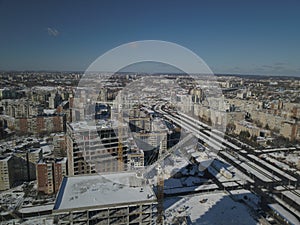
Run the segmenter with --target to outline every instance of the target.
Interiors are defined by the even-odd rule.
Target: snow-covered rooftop
[[[43,112],[44,114],[51,115],[55,114],[56,110],[57,109],[44,109]]]
[[[137,178],[135,173],[125,172],[121,173],[112,173],[69,177],[65,177],[63,181],[54,206],[54,210],[67,210],[76,208],[95,207],[99,208],[121,204],[128,204],[142,202],[156,202],[156,197],[150,186],[143,183],[141,178]]]
[[[91,121],[78,121],[70,123],[70,127],[71,126],[73,130],[78,131],[82,131],[86,130],[95,131],[98,129],[115,128],[119,127],[118,126],[118,121],[114,120],[109,120],[101,119],[96,122],[91,120]],[[122,126],[126,126],[128,124],[123,123]]]

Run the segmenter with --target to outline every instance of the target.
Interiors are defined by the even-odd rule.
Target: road
[[[299,176],[288,171],[284,171],[276,165],[271,164],[265,160],[258,157],[259,154],[270,152],[274,152],[283,150],[288,151],[300,150],[296,147],[280,149],[274,149],[256,150],[251,146],[238,140],[233,140],[225,134],[212,128],[212,127],[190,116],[183,113],[170,111],[163,109],[162,104],[154,106],[154,110],[167,120],[177,125],[196,136],[201,144],[203,144],[212,151],[217,152],[220,157],[231,164],[246,175],[250,177],[255,181],[252,190],[265,199],[266,199],[265,206],[270,203],[279,203],[276,199],[281,199],[291,206],[296,211],[300,211],[300,201],[297,201],[298,197],[300,200],[300,191],[294,189],[300,185]],[[298,219],[300,219],[300,215],[290,210]],[[269,197],[271,196],[276,196],[277,198]],[[281,190],[277,190],[279,186]]]

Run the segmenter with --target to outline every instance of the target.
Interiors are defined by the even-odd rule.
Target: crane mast
[[[160,144],[159,152],[158,156],[158,160],[160,161],[157,165],[157,198],[158,202],[157,209],[157,217],[156,224],[161,225],[165,224],[164,223],[163,218],[164,209],[163,205],[164,201],[164,173],[163,169],[164,163],[164,159],[162,159],[163,153],[163,149],[161,148],[162,144],[161,142]],[[162,143],[162,140],[161,141]]]
[[[157,217],[156,224],[161,225],[163,224],[163,214],[164,210],[163,206],[164,198],[164,176],[162,167],[158,163],[157,180],[157,198],[158,202],[157,209]]]
[[[118,171],[122,171],[124,170],[123,153],[123,143],[122,145],[123,139],[122,141],[123,135],[123,117],[122,106],[120,103],[118,106]]]

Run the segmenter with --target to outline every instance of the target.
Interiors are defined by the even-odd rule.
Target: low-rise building
[[[67,177],[64,178],[61,187],[57,196],[53,211],[54,219],[54,224],[83,224],[116,225],[125,224],[146,225],[155,224],[157,203],[157,199],[150,185],[146,184],[144,179],[137,177],[135,173],[123,172],[121,173],[105,173],[97,175],[91,175]]]
[[[250,136],[263,137],[269,137],[271,136],[271,132],[269,130],[263,129],[259,127],[255,126],[255,124],[245,121],[238,121],[240,122],[235,122],[235,128],[234,132],[237,134],[239,134],[243,131],[245,131],[249,132]]]

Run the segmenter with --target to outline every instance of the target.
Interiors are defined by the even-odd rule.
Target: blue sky
[[[215,73],[233,73],[279,75],[300,75],[300,1],[240,1],[228,0],[186,1],[170,0],[162,1],[156,0],[146,1],[140,0],[132,1],[116,0],[104,1],[77,0],[30,1],[0,0],[0,70],[84,70],[95,60],[107,51],[120,45],[129,42],[143,40],[160,40],[173,42],[188,48],[201,57]]]

